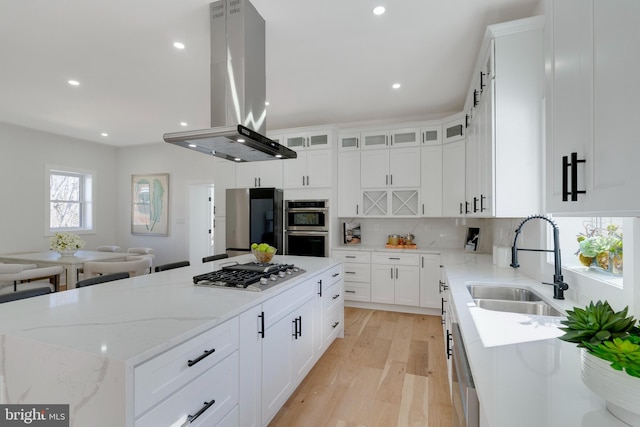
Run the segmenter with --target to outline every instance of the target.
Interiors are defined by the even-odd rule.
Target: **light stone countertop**
[[[211,288],[193,285],[192,276],[216,270],[233,260],[242,263],[256,260],[252,255],[244,255],[235,258],[156,273],[79,289],[73,289],[44,296],[3,304],[0,311],[0,336],[16,338],[53,345],[135,365],[226,320],[231,318],[307,279],[312,275],[336,265],[339,261],[328,258],[285,256],[275,256],[273,262],[293,263],[305,269],[306,273],[284,283],[261,292]]]
[[[450,290],[450,301],[462,331],[466,351],[484,415],[483,425],[493,427],[611,427],[627,426],[605,410],[605,402],[583,384],[580,374],[580,352],[575,345],[554,338],[562,333],[552,319],[542,316],[513,315],[509,313],[492,312],[476,307],[466,287],[472,282],[511,284],[535,290],[551,305],[562,310],[572,309],[575,304],[569,300],[559,301],[552,298],[553,292],[550,286],[540,284],[515,269],[499,268],[492,264],[492,256],[445,250],[441,252]]]

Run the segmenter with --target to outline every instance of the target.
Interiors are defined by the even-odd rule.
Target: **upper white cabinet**
[[[360,171],[360,152],[356,151],[350,152],[342,152],[338,154],[338,178],[339,185],[337,190],[338,204],[338,217],[346,218],[358,216],[362,213],[361,189],[360,180],[361,176]]]
[[[317,188],[330,187],[332,182],[332,150],[321,150],[299,151],[296,159],[284,160],[284,188]]]
[[[456,114],[455,116],[447,118],[442,125],[443,141],[445,143],[457,141],[465,138],[465,116],[462,114]]]
[[[396,129],[387,129],[367,131],[361,133],[361,139],[362,141],[361,148],[365,150],[370,149],[374,149],[396,147],[400,148],[405,147],[417,146],[420,144],[421,136],[421,132],[420,128],[400,128]]]
[[[283,164],[293,160],[268,160],[268,161],[236,163],[235,176],[235,188],[241,188],[268,187],[282,188],[283,178]]]
[[[442,149],[442,215],[445,217],[452,217],[463,216],[465,212],[465,140],[461,139],[450,143],[443,144]]]
[[[534,17],[488,26],[467,101],[465,111],[472,112],[467,134],[466,161],[466,193],[464,210],[466,214],[487,217],[518,217],[542,212],[542,106],[544,91],[543,17]]]
[[[421,171],[420,175],[421,179],[420,191],[421,195],[421,208],[420,215],[430,217],[442,217],[442,206],[443,184],[442,174],[443,170],[442,144],[425,145],[421,148]]]
[[[421,143],[423,146],[428,145],[442,145],[442,125],[438,123],[433,125],[428,125],[421,127]]]
[[[640,27],[637,20],[640,15],[640,2],[633,0],[549,0],[545,6],[547,20],[545,37],[546,67],[546,102],[547,184],[546,193],[547,211],[554,213],[635,216],[640,215],[640,202],[636,196],[640,173],[636,163],[640,155],[640,145],[635,140],[635,104],[640,97],[638,78],[640,74],[640,56],[635,53],[640,43]]]
[[[299,131],[293,131],[290,133],[283,133],[282,140],[280,143],[293,150],[299,151],[313,149],[327,149],[332,147],[332,141],[334,132],[332,128],[323,129]]]
[[[360,142],[361,136],[359,132],[347,132],[343,133],[340,133],[338,137],[338,147],[340,151],[352,151],[360,149]]]
[[[420,187],[420,147],[415,148],[409,148],[369,151],[365,151],[361,152],[361,184],[362,188],[405,187]]]

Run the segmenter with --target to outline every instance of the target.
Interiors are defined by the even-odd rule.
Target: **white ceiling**
[[[1,0],[0,5],[0,121],[77,138],[119,146],[161,142],[163,133],[210,127],[208,0]],[[343,124],[377,120],[400,121],[435,118],[461,110],[486,25],[531,16],[539,0],[251,0],[266,22],[267,98],[270,102],[267,118],[267,130],[321,124]],[[382,16],[373,16],[372,8],[383,4],[388,11]],[[174,41],[182,41],[187,47],[181,51],[172,46]],[[71,78],[81,82],[77,88],[66,84]],[[398,91],[390,88],[395,81],[403,85]],[[179,125],[182,120],[189,124],[185,129]]]

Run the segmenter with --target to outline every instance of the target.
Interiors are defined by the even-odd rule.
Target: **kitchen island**
[[[627,426],[606,410],[605,402],[582,383],[580,371],[580,351],[575,345],[556,339],[562,332],[557,329],[559,320],[545,316],[521,315],[485,310],[477,307],[466,286],[475,283],[505,285],[510,284],[534,290],[551,305],[564,311],[578,305],[570,300],[552,300],[553,290],[514,269],[499,268],[492,264],[491,255],[470,254],[459,251],[444,251],[441,253],[449,288],[449,307],[462,332],[463,340],[480,403],[480,426],[485,427],[614,427]]]
[[[294,264],[304,269],[305,273],[262,292],[194,286],[192,277],[215,270],[230,262],[246,263],[255,260],[250,254],[239,257],[92,286],[4,304],[0,308],[2,403],[41,404],[70,404],[71,425],[98,427],[153,425],[159,416],[166,425],[179,425],[201,409],[203,400],[190,390],[199,388],[198,379],[208,377],[208,383],[225,384],[225,396],[192,425],[264,425],[269,420],[259,413],[261,403],[239,398],[244,388],[251,389],[260,384],[260,357],[278,331],[269,334],[269,328],[278,323],[286,324],[287,345],[291,341],[292,323],[286,316],[297,314],[298,306],[306,308],[304,313],[294,319],[296,342],[303,336],[310,342],[300,373],[277,371],[279,375],[289,376],[277,397],[266,406],[282,403],[321,355],[332,339],[343,334],[342,307],[342,263],[328,258],[276,256],[272,262]],[[191,407],[181,407],[184,418],[168,419],[167,410],[191,400]],[[179,358],[174,377],[163,378]],[[331,297],[329,302],[321,300],[323,284],[326,297]],[[324,327],[323,322],[330,321],[334,329]],[[286,348],[280,347],[282,358],[286,357]],[[253,416],[252,420],[243,420],[242,416]]]

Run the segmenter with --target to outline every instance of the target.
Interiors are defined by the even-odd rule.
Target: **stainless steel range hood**
[[[210,4],[211,48],[211,129],[170,133],[164,134],[163,138],[167,142],[207,154],[238,162],[289,159],[298,157],[296,152],[264,136],[266,125],[265,22],[251,3],[246,0],[220,0]]]

